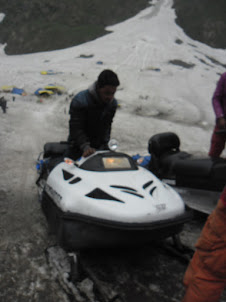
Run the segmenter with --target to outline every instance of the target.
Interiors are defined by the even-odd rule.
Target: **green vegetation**
[[[15,0],[8,1],[0,0],[0,4],[1,10],[6,16],[0,26],[0,43],[8,43],[5,50],[8,55],[13,54],[19,54],[53,50],[74,46],[97,38],[98,37],[110,33],[105,30],[106,26],[118,23],[133,16],[141,10],[150,5],[148,0],[66,0],[59,2],[56,0],[23,0],[19,1]],[[174,6],[177,16],[176,22],[182,27],[187,35],[194,39],[216,48],[226,48],[226,0],[220,0],[214,1],[208,0],[174,0]],[[177,40],[176,43],[182,43],[182,41]]]
[[[79,0],[66,0],[59,2],[56,0],[23,0],[19,1],[13,0],[10,1],[0,0],[0,4],[1,10],[6,16],[0,26],[0,43],[8,43],[5,50],[8,55],[13,54],[20,54],[59,49],[74,46],[94,39],[108,33],[104,28],[108,25],[112,25],[127,19],[133,16],[140,11],[150,5],[148,0]]]
[[[182,27],[187,35],[194,39],[204,43],[212,47],[219,48],[226,48],[226,34],[225,36],[226,28],[226,0],[220,0],[215,1],[207,0],[174,0],[174,6],[177,16],[176,22]]]

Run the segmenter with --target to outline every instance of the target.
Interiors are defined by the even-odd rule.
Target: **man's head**
[[[97,92],[100,98],[103,103],[107,103],[111,102],[113,98],[117,88],[120,84],[119,80],[117,76],[113,71],[109,70],[103,70],[98,77],[97,82]]]

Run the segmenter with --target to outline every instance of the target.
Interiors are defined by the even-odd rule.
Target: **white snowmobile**
[[[60,245],[69,250],[99,247],[112,247],[120,245],[124,246],[147,243],[153,240],[158,240],[178,234],[182,230],[184,223],[191,219],[191,212],[186,208],[185,204],[178,193],[168,185],[162,182],[152,173],[146,169],[137,165],[131,157],[123,153],[112,151],[99,151],[89,157],[74,161],[68,158],[63,158],[63,154],[68,145],[64,143],[47,143],[44,147],[44,151],[38,160],[39,176],[38,183],[41,205],[50,227],[56,235]],[[57,161],[51,169],[51,161]]]

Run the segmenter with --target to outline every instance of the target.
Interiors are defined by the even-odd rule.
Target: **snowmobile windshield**
[[[126,169],[131,168],[131,165],[128,158],[126,157],[106,157],[102,159],[103,163],[105,169],[111,169],[109,170],[116,169]]]
[[[98,154],[88,159],[79,167],[82,169],[92,171],[120,171],[137,170],[138,168],[136,164],[132,158],[126,154],[113,152],[108,152],[104,153]]]

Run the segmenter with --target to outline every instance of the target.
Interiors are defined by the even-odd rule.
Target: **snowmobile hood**
[[[121,221],[131,223],[142,223],[159,221],[167,219],[172,219],[184,213],[185,207],[183,200],[180,197],[171,187],[163,183],[149,171],[142,167],[137,167],[129,156],[116,156],[118,160],[116,164],[106,163],[106,155],[101,156],[97,154],[100,158],[105,158],[101,161],[103,165],[97,172],[93,166],[88,170],[86,166],[88,162],[84,161],[79,167],[75,165],[69,165],[64,162],[57,165],[51,172],[46,183],[45,190],[54,202],[63,212],[80,214],[96,218],[105,219],[112,221]]]

